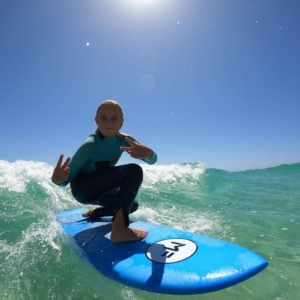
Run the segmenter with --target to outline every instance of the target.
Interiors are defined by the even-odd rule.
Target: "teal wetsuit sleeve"
[[[152,149],[152,155],[150,159],[142,159],[142,161],[147,162],[145,163],[152,165],[150,164],[155,164],[157,161],[157,155]]]
[[[94,147],[94,143],[92,140],[88,139],[81,145],[72,158],[68,165],[70,169],[70,174],[68,179],[64,182],[59,185],[61,186],[65,186],[71,181],[72,181],[77,174],[88,161],[91,157],[93,153]]]

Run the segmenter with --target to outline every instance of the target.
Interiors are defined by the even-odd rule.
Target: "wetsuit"
[[[70,169],[70,174],[67,180],[59,185],[64,186],[70,183],[72,193],[75,199],[81,203],[86,204],[94,204],[101,205],[106,215],[114,214],[122,207],[123,213],[126,227],[129,223],[128,214],[138,209],[138,204],[135,198],[143,179],[143,172],[141,167],[136,164],[131,164],[115,166],[121,155],[124,150],[120,150],[120,146],[130,147],[130,144],[125,140],[124,136],[119,135],[114,138],[106,138],[100,133],[90,135],[75,153],[68,165]],[[157,159],[157,155],[153,151],[151,159],[141,159],[149,164],[154,164]],[[130,137],[133,142],[139,143],[131,137]]]

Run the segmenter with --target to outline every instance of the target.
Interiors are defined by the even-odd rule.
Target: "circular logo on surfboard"
[[[176,263],[185,260],[193,255],[198,249],[197,244],[190,240],[184,239],[177,239],[173,238],[175,239],[170,239],[162,240],[153,244],[147,249],[145,254],[148,259],[154,262],[165,264]]]

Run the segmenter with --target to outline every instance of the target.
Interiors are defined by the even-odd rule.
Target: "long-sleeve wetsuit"
[[[112,138],[105,138],[101,133],[90,135],[75,153],[68,165],[70,169],[70,174],[67,180],[59,185],[66,186],[69,182],[74,197],[78,201],[85,204],[96,204],[112,208],[114,214],[122,207],[126,226],[128,226],[129,221],[128,214],[137,209],[137,204],[134,200],[141,184],[143,179],[143,172],[141,167],[136,164],[131,164],[115,166],[123,151],[120,148],[121,146],[130,147],[130,145],[125,139],[123,135]],[[141,159],[149,164],[154,164],[157,160],[157,154],[153,151],[151,159]],[[136,140],[130,137],[133,142],[138,143]]]

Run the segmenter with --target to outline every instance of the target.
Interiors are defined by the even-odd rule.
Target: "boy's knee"
[[[131,213],[132,213],[138,210],[139,206],[139,204],[137,200],[134,200],[134,201],[131,207],[130,212]]]
[[[140,165],[136,164],[129,164],[128,166],[128,170],[130,170],[130,173],[134,174],[135,179],[136,178],[140,178],[142,182],[143,178],[143,170]]]

